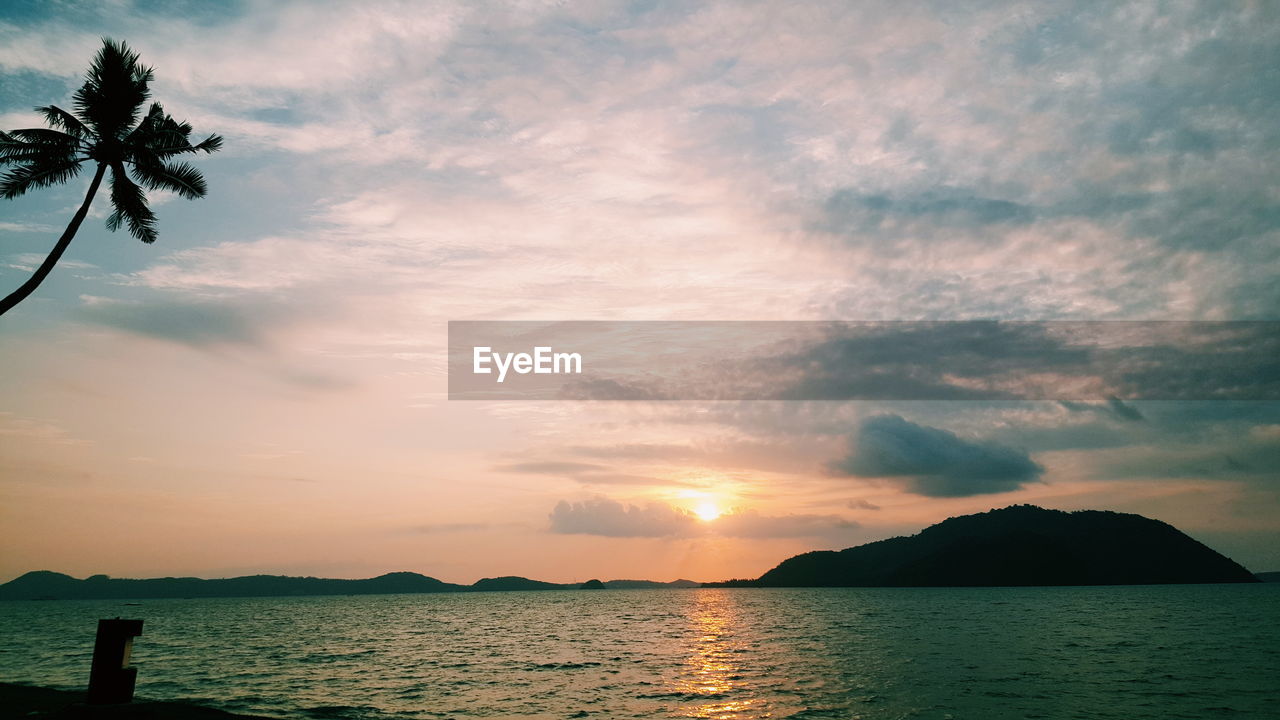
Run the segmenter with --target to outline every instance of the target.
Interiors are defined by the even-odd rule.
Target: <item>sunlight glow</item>
[[[722,514],[719,508],[713,501],[703,501],[694,508],[695,515],[704,522],[712,521],[718,518]]]

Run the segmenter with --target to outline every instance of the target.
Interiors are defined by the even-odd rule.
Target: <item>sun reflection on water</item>
[[[674,691],[690,699],[691,703],[680,707],[676,714],[683,717],[731,719],[744,718],[764,718],[773,716],[754,694],[745,680],[744,669],[736,659],[742,648],[742,642],[735,637],[741,622],[740,611],[730,593],[711,590],[697,591],[685,614],[690,626],[689,636],[691,653],[673,684]]]

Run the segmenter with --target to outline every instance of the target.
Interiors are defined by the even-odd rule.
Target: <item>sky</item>
[[[161,237],[151,246],[104,227],[110,199],[101,194],[66,255],[38,292],[0,321],[0,582],[35,569],[118,576],[284,574],[360,577],[407,569],[456,583],[509,574],[554,581],[755,577],[790,555],[908,534],[950,516],[1021,503],[1064,509],[1110,509],[1163,519],[1255,571],[1280,570],[1280,402],[1270,399],[1199,400],[580,402],[460,401],[447,398],[447,322],[469,320],[1072,320],[1280,320],[1280,17],[1263,2],[514,2],[510,3],[120,2],[8,2],[0,6],[0,129],[39,126],[34,105],[67,106],[103,36],[127,41],[155,71],[152,93],[168,112],[226,140],[222,152],[197,159],[211,190],[197,202],[151,192]],[[0,289],[16,289],[52,246],[89,186],[89,174],[0,204]]]

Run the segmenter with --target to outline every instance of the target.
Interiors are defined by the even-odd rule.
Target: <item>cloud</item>
[[[672,399],[670,395],[658,388],[651,382],[620,381],[612,378],[594,378],[590,379],[575,379],[563,384],[558,392],[557,399],[568,400],[615,401],[658,401]]]
[[[764,515],[753,509],[739,510],[710,521],[701,521],[688,511],[655,501],[642,506],[622,503],[608,498],[595,498],[575,503],[561,500],[550,515],[552,533],[583,534],[611,537],[684,537],[708,534],[729,537],[759,539],[804,537],[837,540],[847,539],[859,524],[834,515],[804,514]]]
[[[972,192],[953,188],[939,188],[908,195],[863,194],[849,189],[838,190],[823,203],[823,220],[815,229],[834,233],[848,234],[856,238],[882,240],[888,237],[915,237],[922,231],[920,223],[945,227],[949,232],[985,229],[989,225],[1026,224],[1036,218],[1033,209],[1025,205],[1005,200],[978,196]]]
[[[1114,416],[1121,419],[1129,421],[1141,421],[1146,418],[1137,408],[1115,397],[1110,397],[1107,402],[1107,407]]]
[[[612,472],[609,466],[599,464],[568,461],[553,461],[531,461],[495,466],[495,470],[506,472],[558,476],[565,476],[582,485],[616,485],[686,487],[691,485],[681,481],[628,473]]]
[[[618,443],[620,444],[593,446],[583,445],[568,447],[568,451],[579,456],[615,460],[649,460],[680,461],[703,457],[705,453],[691,445],[668,443]]]
[[[1269,491],[1277,489],[1276,468],[1280,467],[1280,425],[1264,424],[1247,428],[1218,428],[1216,433],[1208,434],[1202,425],[1199,429],[1202,437],[1189,439],[1183,443],[1170,443],[1133,449],[1123,455],[1103,459],[1095,472],[1105,478],[1196,479],[1249,482]]]
[[[90,442],[73,436],[60,426],[53,423],[16,415],[10,412],[0,411],[0,438],[13,438],[24,443],[46,443],[62,445],[84,445]]]
[[[1074,412],[1088,412],[1103,413],[1118,419],[1135,422],[1144,420],[1145,416],[1138,408],[1115,397],[1110,397],[1105,404],[1091,403],[1083,403],[1068,401],[1064,401],[1060,404],[1065,408]]]
[[[505,472],[556,475],[572,475],[606,469],[602,465],[586,463],[559,461],[531,461],[497,466],[495,469]]]
[[[960,497],[1013,491],[1038,480],[1045,470],[1024,451],[990,442],[967,441],[948,431],[916,424],[896,415],[880,415],[868,419],[862,423],[848,455],[831,463],[829,467],[838,474],[861,477],[901,479],[907,492],[930,497]]]
[[[794,514],[775,516],[762,515],[754,510],[744,510],[721,516],[708,524],[712,532],[722,535],[741,538],[848,537],[852,531],[860,527],[858,523],[833,515],[807,514]]]
[[[87,297],[85,302],[78,310],[78,317],[87,321],[139,335],[200,347],[222,344],[245,345],[257,345],[263,342],[262,329],[263,319],[240,307],[224,303],[170,298],[166,301],[136,302]]]
[[[101,31],[129,28],[159,73],[156,90],[199,126],[229,135],[225,158],[236,151],[311,178],[310,192],[335,206],[382,197],[386,212],[364,216],[361,233],[446,190],[452,203],[427,211],[485,242],[538,234],[537,250],[524,258],[543,280],[525,288],[535,300],[593,281],[622,288],[604,304],[593,289],[591,307],[629,308],[642,296],[651,314],[878,317],[1274,317],[1280,294],[1273,284],[1280,206],[1270,195],[1278,137],[1270,118],[1279,94],[1269,73],[1277,46],[1258,9],[1171,8],[1158,24],[1124,7],[916,9],[814,2],[801,15],[755,5],[631,12],[625,7],[534,4],[495,14],[451,2],[426,12],[394,1],[350,7],[289,3],[224,7],[190,17],[133,8],[36,17],[4,28],[0,65],[11,73],[79,75]],[[378,257],[337,238],[204,248],[145,272],[156,285],[282,289],[303,284],[309,272],[332,284],[367,263],[390,272],[436,243]],[[518,216],[503,230],[457,224],[461,195],[487,217]],[[666,283],[642,288],[637,273],[602,274],[617,263],[620,247]],[[758,301],[784,286],[800,289],[786,308]],[[590,397],[633,396],[645,388],[580,388]],[[387,197],[396,186],[421,187],[417,197]],[[421,216],[401,224],[430,236]],[[582,258],[556,257],[565,244],[575,245]],[[367,185],[367,198],[338,197]]]
[[[697,519],[689,513],[661,503],[650,503],[642,507],[623,503],[605,498],[596,498],[575,503],[560,501],[550,515],[550,528],[553,533],[568,534],[584,534],[611,537],[668,537],[692,534],[697,528]]]
[[[841,399],[1007,399],[1019,396],[1018,376],[1030,373],[1087,373],[1091,357],[1088,346],[1075,346],[1054,335],[1046,325],[975,322],[907,323],[863,326],[830,326],[824,337],[797,350],[756,361],[756,366],[768,376],[781,379],[777,397],[792,400]]]
[[[657,477],[624,473],[588,473],[575,475],[571,479],[583,485],[619,485],[642,486],[680,487],[696,487],[693,483]]]
[[[569,345],[589,359],[584,374],[566,382],[556,377],[523,377],[498,388],[469,374],[470,355],[454,352],[450,368],[459,375],[454,397],[491,399],[558,396],[578,400],[1050,400],[1109,399],[1109,410],[1120,419],[1141,420],[1121,399],[1280,399],[1280,322],[1087,322],[907,321],[903,322],[820,322],[558,323],[557,329],[529,323],[459,323],[455,348],[491,344],[502,333],[523,333],[543,344]],[[606,387],[601,393],[565,393],[569,388]],[[614,348],[616,337],[627,337],[623,352]]]
[[[27,222],[0,221],[0,232],[24,233],[28,232],[36,233],[54,232],[58,229],[51,225]],[[15,260],[23,265],[35,265],[45,258],[35,254],[23,254],[14,256]],[[0,127],[8,127],[8,125],[0,125]]]
[[[19,253],[11,256],[13,262],[8,266],[16,269],[33,270],[46,259],[47,255],[36,253]],[[60,259],[57,266],[83,270],[96,269],[96,265],[81,261]],[[0,230],[3,230],[6,223],[0,223]]]

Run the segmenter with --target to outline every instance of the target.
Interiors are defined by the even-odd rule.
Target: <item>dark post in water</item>
[[[97,705],[127,703],[132,701],[135,687],[137,669],[129,666],[133,638],[141,634],[143,620],[117,619],[100,619],[94,650],[87,699],[88,703]]]

